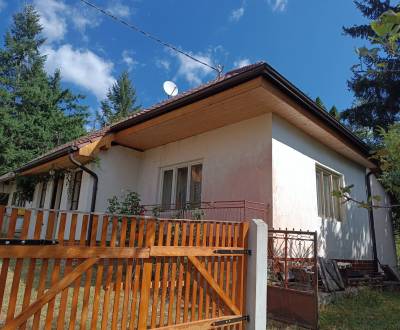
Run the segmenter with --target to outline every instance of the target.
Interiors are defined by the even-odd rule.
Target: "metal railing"
[[[188,203],[183,206],[179,206],[172,204],[167,207],[160,205],[162,204],[143,205],[144,215],[154,216],[159,218],[178,219],[190,219],[199,220],[203,219],[239,221],[258,218],[267,221],[267,209],[264,203],[241,200],[239,201],[218,201],[195,203]]]

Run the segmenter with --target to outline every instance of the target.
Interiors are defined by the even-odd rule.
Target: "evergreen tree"
[[[325,105],[320,97],[317,97],[315,101],[318,106],[325,110],[326,110],[326,106]]]
[[[41,37],[42,28],[39,23],[39,15],[32,6],[27,5],[21,12],[14,15],[12,26],[5,36],[4,46],[0,51],[0,173],[12,170],[56,146],[78,137],[85,133],[84,128],[88,114],[86,107],[78,105],[82,96],[73,94],[67,89],[63,89],[60,84],[61,77],[59,70],[49,77],[43,68],[47,57],[40,54],[40,48],[46,40]]]
[[[341,114],[340,113],[336,107],[337,106],[332,106],[330,110],[329,109],[329,114],[337,120],[340,121],[341,118]]]
[[[400,60],[399,56],[395,56],[382,44],[373,40],[376,36],[374,31],[369,23],[361,25],[357,25],[343,28],[345,34],[355,38],[360,38],[366,40],[375,47],[370,50],[364,47],[359,49],[358,52],[360,59],[360,63],[352,67],[353,76],[348,82],[349,89],[353,91],[355,98],[354,106],[342,112],[341,117],[353,130],[372,132],[374,137],[372,142],[377,143],[380,139],[380,128],[387,130],[390,125],[398,121],[400,113]],[[362,1],[353,1],[366,19],[375,20],[383,13],[389,10],[395,10],[399,2],[395,3],[388,0],[383,1],[379,0],[366,0]],[[388,70],[380,70],[385,67]]]
[[[116,82],[109,90],[107,94],[107,98],[101,102],[101,108],[100,112],[97,116],[101,126],[104,126],[115,122],[130,115],[130,114],[139,110],[141,108],[137,104],[136,92],[129,77],[128,72],[124,71]]]

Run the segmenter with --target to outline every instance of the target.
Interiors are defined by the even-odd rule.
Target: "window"
[[[341,205],[340,198],[333,196],[333,191],[338,191],[342,185],[341,186],[342,177],[335,173],[326,169],[317,166],[316,169],[317,198],[318,212],[318,216],[324,219],[332,219],[340,221],[342,220],[342,210]]]
[[[52,194],[50,204],[50,209],[59,209],[60,207],[61,200],[63,187],[64,182],[64,178],[63,177],[59,177],[55,179],[54,178]]]
[[[47,182],[42,182],[41,186],[39,199],[39,203],[38,207],[40,208],[44,208],[45,204],[45,200],[47,187]]]
[[[170,209],[173,204],[177,210],[183,208],[188,204],[192,207],[200,206],[201,200],[202,170],[202,164],[195,163],[195,164],[180,165],[173,168],[163,169],[162,171],[161,196],[161,205],[163,209]]]
[[[71,183],[71,193],[70,206],[70,210],[77,210],[78,208],[80,192],[82,177],[82,171],[76,171],[73,175],[73,179]]]

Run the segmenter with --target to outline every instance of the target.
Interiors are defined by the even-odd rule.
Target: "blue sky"
[[[229,0],[182,1],[164,0],[90,0],[96,4],[111,11],[116,15],[210,63],[223,65],[225,72],[242,65],[258,61],[266,61],[312,98],[320,96],[328,107],[334,104],[341,110],[352,104],[352,94],[347,89],[346,80],[351,76],[350,67],[358,61],[354,49],[364,43],[342,35],[342,27],[363,22],[362,18],[351,0]],[[147,107],[166,98],[161,85],[166,80],[174,80],[182,91],[214,78],[214,72],[168,50],[89,8],[77,0],[0,0],[0,32],[3,36],[12,21],[12,15],[26,3],[33,3],[42,16],[42,23],[47,41],[42,51],[48,55],[46,69],[51,72],[60,67],[64,85],[87,96],[85,103],[95,112],[109,87],[123,70],[128,70],[136,88],[140,105]]]

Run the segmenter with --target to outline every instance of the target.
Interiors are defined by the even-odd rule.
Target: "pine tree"
[[[379,127],[386,129],[398,120],[400,113],[400,61],[399,57],[393,57],[384,46],[378,43],[374,43],[372,51],[367,52],[367,48],[359,49],[360,63],[352,67],[353,76],[348,82],[349,89],[353,91],[355,98],[354,106],[342,112],[341,117],[348,126],[357,131],[364,131],[373,132],[374,136],[374,143],[378,142],[380,138]],[[365,18],[371,20],[375,20],[384,12],[388,10],[394,10],[399,3],[394,3],[388,0],[383,1],[377,0],[366,0],[362,1],[354,1],[355,4]],[[366,24],[343,28],[345,34],[355,38],[360,38],[370,43],[375,34],[369,22]],[[378,68],[386,67],[391,69],[383,72]]]
[[[119,120],[128,116],[132,113],[137,111],[141,108],[136,103],[137,101],[136,92],[129,77],[128,72],[124,71],[116,82],[109,90],[107,94],[107,98],[101,102],[101,110],[97,117],[100,124],[102,126],[113,123]]]
[[[325,110],[326,110],[326,106],[325,105],[320,97],[317,97],[315,101],[316,104],[321,108]]]
[[[39,15],[32,6],[26,5],[21,12],[14,15],[12,26],[5,36],[4,46],[0,51],[0,173],[12,170],[56,146],[80,136],[85,133],[85,126],[88,113],[86,107],[79,105],[82,95],[75,95],[67,89],[62,89],[60,82],[61,78],[59,70],[50,76],[45,72],[44,65],[47,58],[40,53],[40,48],[46,40],[41,35],[42,28],[39,23]]]
[[[329,114],[337,120],[340,121],[341,118],[341,114],[340,113],[336,107],[337,106],[332,106],[330,110],[329,109]]]

